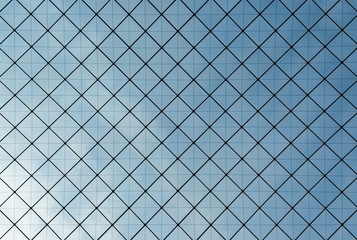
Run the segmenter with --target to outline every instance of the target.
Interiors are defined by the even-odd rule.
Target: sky
[[[354,239],[357,235],[356,202],[356,92],[356,5],[347,1],[214,1],[101,1],[79,0],[64,1],[52,0],[24,1],[18,0],[0,3],[0,190],[3,194],[0,198],[0,238],[9,239],[261,239]]]

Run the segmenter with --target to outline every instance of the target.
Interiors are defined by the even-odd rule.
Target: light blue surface
[[[0,3],[0,239],[267,239],[355,239],[357,235],[356,162],[357,119],[356,114],[357,93],[356,76],[357,6],[354,1],[229,1],[149,1],[37,0],[31,1],[13,0]]]

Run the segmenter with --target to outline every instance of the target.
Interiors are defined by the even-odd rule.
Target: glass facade
[[[221,0],[176,1],[140,0],[1,0],[0,5],[0,239],[75,239],[204,239],[357,239],[357,233],[357,115],[357,44],[357,5],[355,0],[303,0],[299,1]]]

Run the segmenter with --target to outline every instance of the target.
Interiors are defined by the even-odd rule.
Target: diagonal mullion
[[[266,168],[265,168],[260,172],[262,172],[275,160],[272,161],[272,162],[268,164]],[[262,146],[260,146],[264,148],[263,149],[267,152],[268,152],[268,153],[270,156],[269,152]],[[249,166],[250,166],[246,161],[245,163]],[[298,148],[297,150],[301,153]],[[251,150],[255,148],[254,147],[252,148],[251,149]],[[293,178],[296,180],[297,180],[295,177]],[[265,182],[269,185],[270,187],[269,183]],[[268,200],[271,198],[269,197],[267,200]],[[280,167],[282,167],[286,170],[283,166]],[[274,160],[275,158],[274,158],[271,156]],[[279,165],[282,165],[279,163],[278,161]],[[298,137],[299,136],[295,137],[298,138]],[[286,146],[289,147],[289,146],[290,145]],[[302,163],[301,167],[303,165]],[[232,170],[234,168],[233,166]],[[265,181],[264,178],[263,181]],[[257,111],[259,112],[258,109]],[[335,133],[336,134],[338,131]],[[285,149],[282,151],[283,152]],[[257,172],[256,174],[258,174]],[[254,181],[253,179],[252,181]],[[316,119],[315,118],[315,120],[316,120]],[[249,120],[248,119],[248,121],[249,121]],[[276,123],[276,125],[277,125],[277,124]],[[269,132],[268,131],[268,133],[269,133]],[[285,136],[284,135],[284,137],[285,137]],[[332,135],[332,137],[333,137],[333,136]],[[264,137],[263,136],[263,138],[264,138]],[[292,142],[293,142],[293,141],[292,140]],[[290,144],[291,144],[291,143],[290,142]],[[280,155],[280,154],[279,153],[279,155]],[[254,170],[253,169],[253,171],[254,171]],[[288,179],[287,178],[287,180],[288,180]],[[284,181],[284,183],[285,183],[285,182]],[[283,184],[282,183],[282,185],[283,185]],[[263,205],[264,205],[264,204],[263,203]]]
[[[29,175],[29,177],[17,188],[19,189],[31,178],[35,180],[46,192],[34,205],[34,206],[39,202],[43,199],[42,198],[48,194],[54,198],[57,203],[61,205],[53,196],[50,192],[50,190],[48,190],[35,178],[33,176],[38,170],[48,162],[52,163],[53,166],[64,175],[50,188],[50,189],[54,188],[63,178],[67,178],[67,180],[73,184],[79,191],[78,195],[82,191],[68,178],[66,177],[66,173],[64,173],[51,161],[51,157],[46,157],[46,155],[42,153],[43,152],[39,149],[38,149],[36,145],[32,144],[31,144],[24,150],[19,155],[19,156],[29,148],[29,147],[34,146],[34,148],[38,150],[47,160],[32,174],[28,172],[14,157],[12,163],[8,165],[10,166],[13,162],[15,162],[25,170]],[[24,201],[29,208],[27,212],[17,221],[19,222],[22,218],[24,216],[30,211],[32,210],[32,206],[29,205]],[[63,211],[64,209],[73,219],[75,221],[78,223],[77,221],[65,207],[63,207]],[[16,193],[16,190],[8,197],[8,199],[14,194],[17,196],[22,200],[24,200]],[[48,225],[52,220],[51,221],[47,223],[34,211],[39,218],[46,224]],[[0,148],[4,151],[9,155],[10,155],[1,145]],[[64,145],[64,144],[53,154],[54,156]],[[61,212],[59,212],[52,218],[54,219]],[[77,165],[79,161],[71,168],[72,169]],[[75,154],[79,157],[72,149],[68,146],[74,153]],[[20,131],[19,133],[21,134],[26,138]],[[46,226],[39,232],[40,233]],[[38,138],[43,134],[44,133],[42,133]],[[82,230],[86,231],[88,233],[85,229]]]
[[[291,45],[287,42],[286,42],[290,47],[278,60],[274,62],[271,58],[271,60],[274,64],[286,54],[290,49],[294,49],[294,50],[298,55],[304,59],[301,55],[301,54],[296,51],[293,47],[307,32],[306,32],[292,45]],[[308,95],[300,86],[294,82],[292,77],[291,79],[288,75],[287,77],[289,77],[289,82],[290,80],[295,83],[296,86],[300,88],[306,95]],[[280,33],[276,31],[278,29],[284,24],[287,19],[274,31],[275,32],[281,36],[284,41],[286,41],[280,34]],[[268,88],[260,81],[259,81],[267,90],[273,94],[273,97],[275,94],[271,92],[269,88]],[[348,24],[347,22],[346,26],[347,26],[357,17],[356,15]],[[268,21],[261,15],[264,20],[274,29]],[[322,49],[310,60],[310,61],[318,55],[322,50]],[[321,108],[316,102],[315,100],[310,97],[309,98]],[[296,12],[304,3],[300,5],[294,12]],[[276,66],[285,74],[285,73],[277,64]],[[277,99],[286,107],[286,106],[278,97]],[[311,92],[321,84],[320,82],[312,91],[311,89]],[[309,64],[316,72],[318,72],[314,67]],[[266,56],[270,59],[270,57],[262,50]],[[335,37],[330,40],[330,42],[334,40],[333,39],[338,35],[338,33]],[[262,77],[267,71],[271,68],[268,68],[265,73],[262,74]],[[336,2],[335,5],[330,8],[330,10],[337,4]],[[333,73],[334,71],[333,69],[329,75]],[[336,90],[335,87],[330,84],[335,90]],[[231,19],[234,22],[235,22],[232,18],[228,15]],[[235,23],[239,28],[240,28],[238,24]],[[254,7],[253,5],[252,7],[258,12]],[[252,42],[255,42],[253,41],[255,40],[251,39]],[[279,88],[281,89],[276,92],[278,92],[283,88]],[[306,59],[305,61],[308,63],[309,63]],[[303,69],[307,64],[302,68],[300,69]],[[295,74],[296,76],[298,72],[301,72],[299,71]],[[336,69],[337,69],[339,65],[335,68]],[[317,22],[313,25],[317,24],[318,20]],[[348,56],[352,55],[353,51],[352,53]],[[252,72],[251,74],[254,76],[254,75]],[[257,47],[260,47],[257,45],[256,43]],[[235,56],[233,53],[231,54]],[[268,39],[271,35],[267,38]],[[263,44],[266,40],[262,43]],[[337,123],[334,119],[333,120]],[[245,29],[241,30],[244,31],[244,30]],[[234,41],[233,39],[232,43]],[[249,58],[248,56],[247,60]],[[348,58],[347,56],[346,59]],[[285,86],[287,83],[284,85]]]
[[[79,22],[70,15],[70,10],[79,6],[77,0],[65,4],[54,0],[47,1],[55,13],[50,25],[44,23],[41,10],[46,0],[40,0],[30,5],[21,0],[14,0],[14,10],[10,1],[3,2],[0,13],[22,14],[19,18],[12,20],[0,14],[5,30],[0,46],[14,34],[23,45],[20,53],[14,56],[0,47],[0,53],[6,61],[0,76],[0,86],[7,93],[0,107],[0,117],[7,127],[0,140],[0,149],[8,160],[1,167],[1,175],[15,163],[26,174],[22,183],[12,189],[5,179],[0,178],[0,183],[11,190],[0,205],[0,211],[10,226],[1,238],[17,231],[27,239],[38,239],[46,229],[57,238],[72,239],[79,230],[89,239],[106,239],[111,230],[122,239],[134,239],[150,236],[154,239],[167,239],[178,233],[189,239],[205,239],[211,233],[222,239],[235,239],[244,231],[255,239],[273,238],[274,230],[286,238],[304,238],[309,230],[321,239],[335,237],[343,231],[355,238],[351,223],[356,216],[357,210],[349,209],[357,206],[350,192],[357,180],[349,175],[348,183],[342,185],[335,181],[340,166],[347,170],[346,174],[357,174],[351,160],[357,141],[353,130],[357,107],[353,96],[357,81],[351,79],[357,76],[351,64],[357,49],[350,45],[348,51],[342,58],[333,48],[340,43],[340,37],[346,35],[347,41],[356,44],[352,27],[357,9],[352,2],[346,1],[348,19],[340,25],[345,9],[335,18],[334,14],[340,0],[323,6],[315,0],[291,4],[280,0],[263,3],[253,0],[229,2],[203,0],[199,3],[172,0],[164,4],[150,0],[129,1],[107,0],[100,3],[84,0],[79,13]],[[25,203],[26,209],[14,221],[3,213],[1,206],[14,196]],[[15,91],[1,79],[14,67],[26,78]],[[49,187],[36,177],[45,164],[50,164],[59,174]],[[74,186],[74,193],[64,203],[52,193],[62,180]],[[60,206],[48,219],[35,209],[46,196],[54,199],[54,204]],[[287,21],[296,19],[302,31],[290,44],[282,31]],[[43,224],[28,236],[21,224],[31,210]],[[27,169],[21,159],[32,147],[44,160],[33,169]],[[34,183],[40,190],[34,204],[27,203],[20,190],[28,183]],[[21,104],[25,112],[13,123],[8,113],[1,113],[2,108],[13,102]],[[317,77],[311,89],[305,89],[296,78],[309,67]],[[303,191],[292,204],[281,190],[291,180]],[[15,132],[26,144],[12,154],[1,142],[11,137]],[[55,155],[65,147],[74,158],[67,170],[56,164]],[[276,60],[265,45],[275,33],[286,47],[281,49]],[[233,175],[238,164],[244,164],[251,174],[249,182],[241,186]],[[319,22],[326,20],[337,26],[325,42],[316,31]],[[48,68],[60,77],[47,92],[42,85],[40,76]],[[312,57],[306,56],[298,47],[309,33],[317,46]],[[35,54],[41,65],[30,74],[20,60],[30,52]],[[290,148],[302,157],[292,169],[279,160]],[[79,69],[83,69],[92,80],[79,90],[71,80]],[[47,133],[54,135],[56,146],[50,154],[36,143]],[[57,44],[49,58],[36,44],[47,35]],[[281,60],[290,53],[296,54],[301,62],[290,75]],[[247,37],[250,49],[242,58],[234,49],[234,42],[242,35]],[[307,162],[317,172],[313,184],[306,184],[299,176]],[[79,198],[83,198],[89,207],[79,220],[69,207]],[[236,200],[243,196],[252,207],[246,217],[240,216],[234,209]],[[314,64],[324,53],[338,61],[326,71],[319,72],[320,67]],[[112,68],[124,78],[114,91],[104,80]],[[53,29],[62,20],[70,24],[73,31],[64,41]],[[193,170],[183,157],[193,148],[201,154],[200,164]],[[317,207],[312,219],[298,208],[308,195]],[[31,17],[40,28],[34,42],[22,30]],[[311,6],[318,12],[311,26],[304,23],[299,11]],[[31,135],[21,131],[30,115],[43,126]],[[128,202],[118,190],[129,181],[135,185],[138,191]],[[339,87],[332,78],[341,67],[349,71],[347,86]],[[71,49],[71,43],[75,42],[79,34],[91,47],[79,55]],[[277,216],[272,216],[267,208],[275,195],[286,208]],[[42,107],[46,100],[59,111],[49,120],[40,119]],[[335,215],[335,205],[342,197],[348,202],[348,219]],[[36,104],[29,104],[22,95],[32,84],[42,92],[36,97]],[[317,112],[308,121],[298,112],[307,100],[314,105]],[[88,176],[83,184],[78,184],[70,174],[79,166],[87,168]],[[129,148],[138,154],[133,167],[129,168],[119,159]],[[128,22],[135,24],[136,35],[127,42],[119,28]],[[66,232],[54,226],[59,215],[65,213],[73,224]],[[198,103],[192,106],[184,95],[194,85],[202,94]],[[65,84],[74,93],[64,106],[55,96]],[[323,230],[316,225],[325,212],[336,225],[331,231]],[[259,27],[257,36],[247,31],[260,19],[271,31],[260,37]],[[314,160],[322,151],[326,150],[334,160],[322,169]],[[64,116],[72,123],[70,133],[62,136],[55,128]],[[293,105],[283,101],[288,86],[298,89],[299,97]],[[199,133],[192,136],[184,127],[193,116],[201,123]],[[234,140],[241,132],[252,140],[242,153],[236,146]],[[308,132],[317,143],[311,151],[299,146],[302,136]],[[285,136],[285,122],[290,115],[302,130]],[[274,90],[266,80],[275,68],[284,79]],[[244,100],[249,113],[242,121],[235,117],[235,105]],[[262,167],[258,168],[247,158],[259,150],[267,157]],[[271,7],[276,2],[283,11],[283,19],[275,25],[268,21],[270,13],[279,17]],[[250,100],[250,94],[258,86],[267,94],[262,103],[256,104]],[[171,209],[176,197],[183,199],[186,210],[175,218]],[[88,191],[98,180],[105,189],[100,199],[93,199]],[[323,105],[316,94],[325,86],[336,95]],[[130,86],[138,93],[133,104],[127,105],[121,94]],[[335,190],[332,196],[323,200],[315,191],[325,183]],[[192,201],[185,190],[193,180],[203,191]],[[78,151],[71,143],[83,133],[90,144],[82,151]],[[112,205],[113,215],[107,215],[106,204],[111,198],[122,203],[122,209],[118,215]],[[240,69],[250,76],[242,89],[232,81]],[[136,133],[127,135],[121,126],[129,117],[137,123]],[[249,130],[256,116],[264,122],[264,134],[257,134]],[[199,80],[210,69],[218,80],[212,88]],[[303,225],[294,233],[285,224],[293,213]],[[164,180],[169,190],[161,201],[154,192],[160,180]],[[121,139],[122,145],[118,149],[113,141],[114,152],[107,148],[106,139],[113,133]],[[175,133],[182,135],[186,143],[177,152],[170,144]],[[178,55],[169,50],[176,36],[183,42],[185,51]],[[212,133],[216,140],[213,150],[207,151],[201,143],[208,133]],[[201,109],[212,102],[217,110],[211,120],[201,115]],[[168,112],[178,100],[186,115],[176,119]],[[97,148],[106,160],[96,168],[88,159],[92,160],[92,153]],[[250,194],[258,180],[264,185],[267,192],[263,198]],[[190,41],[190,36],[184,31],[192,22],[199,25],[199,36]],[[275,132],[283,142],[275,152],[266,141]],[[323,117],[334,127],[326,136],[316,126]],[[147,78],[147,70],[155,81],[144,89],[136,79],[142,77],[143,69]],[[143,40],[149,40],[153,47],[148,56],[135,47]],[[63,70],[55,65],[56,59],[66,52],[63,65],[70,58],[74,65]],[[170,61],[164,71],[160,71],[154,66],[160,53]],[[237,31],[225,38],[220,27],[226,19]],[[99,135],[91,135],[92,122],[97,116],[104,127]],[[135,70],[129,70],[119,64],[129,55],[136,59]],[[200,69],[192,72],[186,65],[192,54],[199,59]],[[170,161],[159,167],[155,161],[162,148],[170,157]],[[121,51],[113,56],[106,50],[108,40],[120,44]],[[88,114],[80,119],[73,112],[78,103],[87,105]],[[105,181],[107,172],[115,174],[111,164],[115,164],[122,175],[111,183]],[[253,66],[259,52],[266,61],[263,71],[255,71]],[[283,110],[276,119],[265,113],[276,102]],[[161,212],[171,224],[167,230],[155,227]],[[264,176],[277,167],[285,173],[273,182]],[[219,204],[209,216],[201,207],[210,199]],[[137,226],[127,222],[127,232],[123,232],[118,223],[129,215],[135,219]],[[107,108],[112,102],[121,108],[120,114],[114,118],[107,114]],[[103,64],[97,72],[90,65],[94,54],[100,54]],[[143,152],[137,142],[149,134],[153,143]],[[106,93],[98,104],[90,98],[97,86]],[[334,115],[340,102],[346,102],[349,113],[344,116]],[[172,74],[180,85],[180,76],[175,73],[176,69],[184,75],[184,84],[177,90],[171,83]],[[169,127],[159,133],[153,128],[161,116]],[[179,164],[185,175],[171,182],[175,164]],[[221,185],[237,190],[225,200],[221,197]],[[168,90],[167,102],[157,103],[156,91]],[[229,135],[222,135],[219,128],[222,120],[231,123]],[[140,170],[147,165],[151,170],[150,180],[136,178],[137,173],[147,175]],[[143,119],[141,105],[148,103],[151,107],[149,118]],[[193,215],[200,217],[192,222],[201,225],[199,230],[185,226]],[[254,220],[258,219],[269,222],[265,229],[255,229]],[[207,182],[201,173],[209,168],[210,174],[216,174],[213,182]],[[227,72],[217,65],[230,61],[224,54],[235,62]],[[163,40],[155,39],[155,31],[164,32],[166,27],[170,29]],[[90,39],[93,22],[101,40]],[[226,215],[238,224],[221,227]],[[152,209],[139,209],[144,199],[150,200]],[[242,11],[244,25],[239,24],[233,13]],[[344,144],[339,134],[345,135],[348,146],[340,149],[333,144]],[[215,50],[208,56],[200,48],[202,44]],[[229,101],[218,98],[230,88]],[[99,231],[86,224],[101,224]],[[150,18],[149,24],[142,24],[148,13]],[[223,153],[226,162],[216,161]],[[97,23],[106,28],[99,32]],[[184,10],[185,17],[181,19],[180,9]],[[213,22],[207,23],[207,17],[213,17]],[[276,211],[281,205],[273,205]],[[129,93],[130,102],[134,97]],[[145,10],[148,5],[150,13]]]
[[[300,165],[300,166],[295,172],[299,170],[302,165],[307,161],[308,161],[313,165],[316,167],[313,163],[308,160],[306,160],[306,161]],[[293,175],[292,173],[291,176],[292,177],[303,187],[304,187]],[[324,145],[322,145],[314,152],[316,152]],[[283,167],[278,161],[277,163],[286,170],[285,167]],[[331,138],[335,135],[338,131],[336,131],[335,134],[332,135]],[[297,151],[299,151],[303,156],[303,152],[302,154],[298,148]],[[290,146],[288,145],[281,153],[288,147]],[[282,186],[289,178],[282,184],[280,185]],[[271,164],[270,162],[266,168]],[[333,182],[331,183],[334,185],[336,185]],[[267,151],[264,147],[262,148],[266,150],[264,151]],[[264,169],[260,172],[262,172],[266,169]],[[314,154],[313,152],[312,157]],[[272,162],[275,161],[274,159]],[[296,139],[298,137],[297,135]],[[296,147],[293,145],[292,145],[292,146]],[[305,157],[305,158],[309,159],[306,157]],[[336,166],[338,164],[337,162]],[[320,179],[319,183],[321,181]],[[318,184],[317,182],[316,186]],[[312,186],[311,190],[313,188]],[[270,156],[269,152],[268,153]],[[275,159],[277,158],[272,158]],[[320,169],[319,171],[321,172]],[[268,182],[267,184],[269,185]],[[279,195],[278,192],[277,194]],[[269,200],[270,196],[268,199]],[[280,155],[279,153],[278,155]],[[306,188],[305,190],[307,190]],[[263,180],[264,182],[264,179]]]

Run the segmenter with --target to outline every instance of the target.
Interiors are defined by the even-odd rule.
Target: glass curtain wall
[[[357,3],[353,0],[304,0],[298,1],[272,0],[172,0],[1,0],[0,5],[0,239],[71,239],[76,240],[99,239],[204,239],[357,239],[357,144],[357,51]]]

